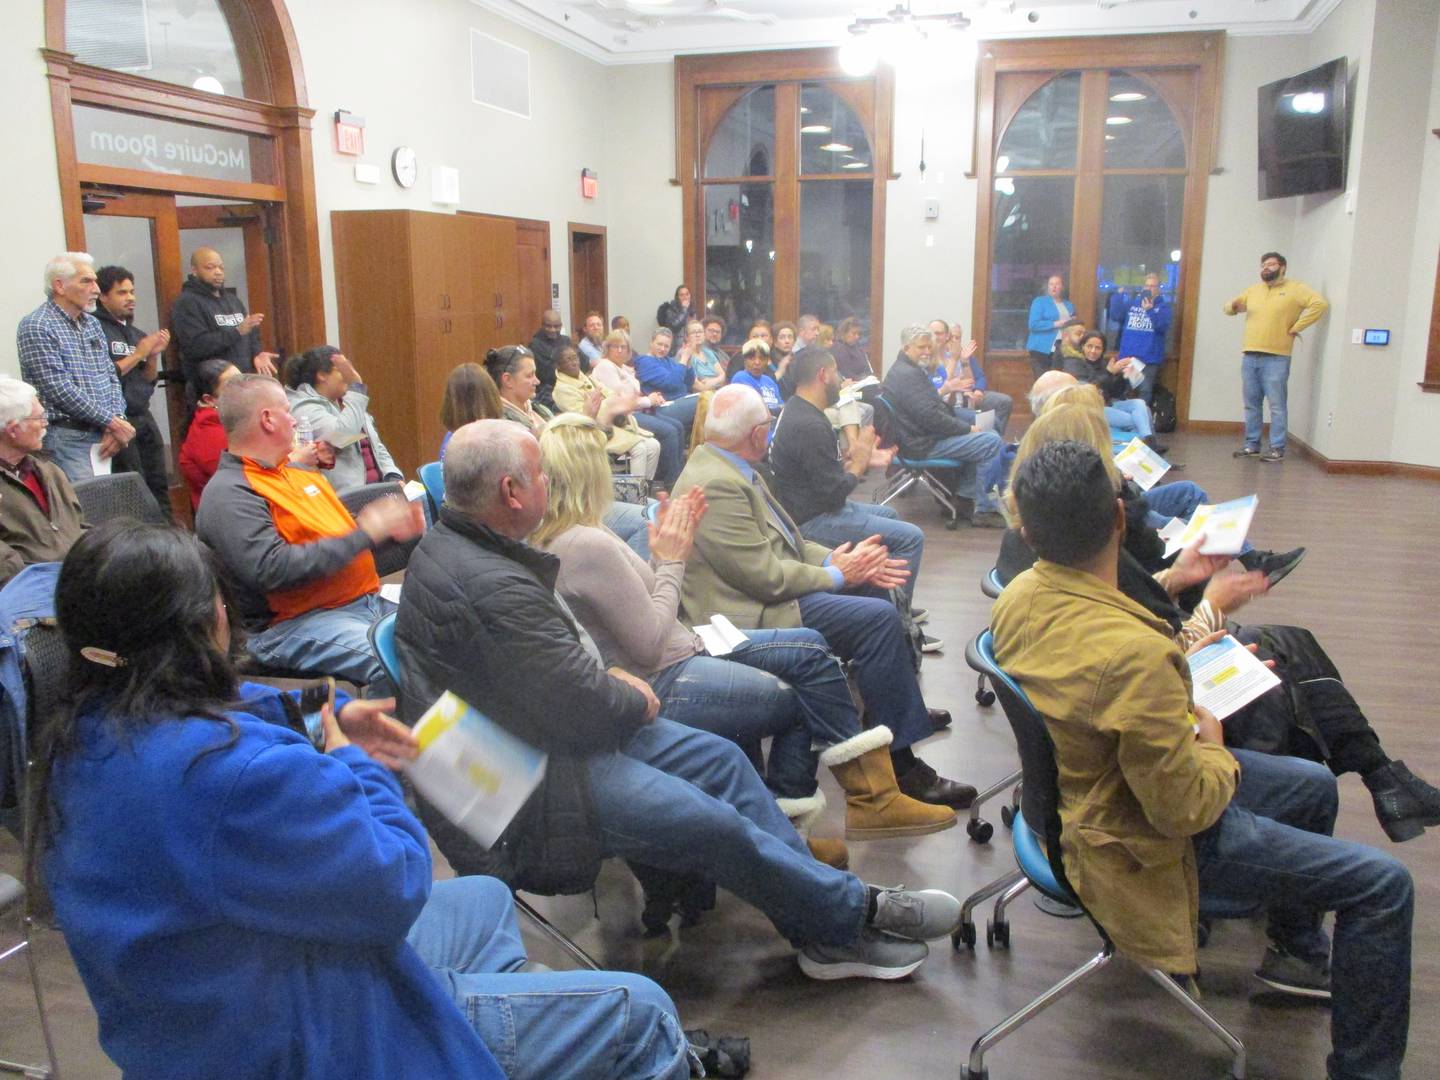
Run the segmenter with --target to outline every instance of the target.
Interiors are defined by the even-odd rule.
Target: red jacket
[[[228,440],[220,421],[218,409],[211,407],[201,407],[196,410],[179,454],[179,465],[189,487],[193,510],[198,508],[202,492],[218,467],[220,456],[228,447]]]

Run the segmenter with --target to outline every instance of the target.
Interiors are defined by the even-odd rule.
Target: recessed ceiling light
[[[1131,117],[1115,115],[1106,117],[1106,124],[1113,126],[1127,125],[1133,122]]]
[[[850,152],[854,149],[852,146],[837,142],[830,142],[819,147],[820,150],[836,153]]]
[[[800,113],[803,114],[809,113],[812,110],[808,107],[802,105],[800,108]]]
[[[194,89],[216,94],[224,94],[225,90],[223,85],[218,79],[211,75],[200,75],[192,84]]]
[[[831,126],[820,124],[811,124],[800,127],[801,134],[826,134],[831,132]]]
[[[1110,100],[1114,102],[1130,102],[1143,100],[1147,100],[1147,95],[1137,92],[1131,91],[1118,93],[1110,96]]]
[[[1104,137],[1106,141],[1113,141],[1117,138],[1115,135],[1107,133]]]
[[[867,162],[859,161],[853,161],[843,165],[842,168],[847,169],[864,169],[869,167]]]

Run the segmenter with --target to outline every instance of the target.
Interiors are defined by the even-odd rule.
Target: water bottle
[[[295,434],[296,442],[297,446],[304,446],[314,442],[314,432],[313,425],[308,421],[298,421],[296,425]]]

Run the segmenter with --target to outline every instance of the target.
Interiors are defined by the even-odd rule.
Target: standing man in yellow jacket
[[[1321,295],[1304,284],[1286,278],[1286,258],[1274,251],[1262,255],[1259,282],[1224,304],[1225,315],[1246,314],[1242,363],[1242,386],[1245,421],[1245,445],[1234,453],[1235,457],[1258,457],[1263,462],[1279,462],[1285,458],[1288,379],[1294,339],[1323,316],[1329,305]],[[1260,447],[1263,402],[1268,399],[1271,413],[1269,448],[1262,454]]]

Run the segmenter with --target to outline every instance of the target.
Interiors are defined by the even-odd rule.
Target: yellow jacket
[[[1143,964],[1176,973],[1194,973],[1198,908],[1198,881],[1192,837],[1217,821],[1234,795],[1239,765],[1225,748],[1200,741],[1194,736],[1189,665],[1164,622],[1092,575],[1042,560],[1009,584],[991,611],[997,661],[1014,678],[1044,718],[1056,748],[1059,778],[1062,858],[1069,879],[1084,904],[1109,933],[1118,949]]]
[[[1288,356],[1292,353],[1294,336],[1319,320],[1328,309],[1328,303],[1321,295],[1302,283],[1282,277],[1273,283],[1258,282],[1224,305],[1224,314],[1235,315],[1243,309],[1247,315],[1243,338],[1243,351]]]

